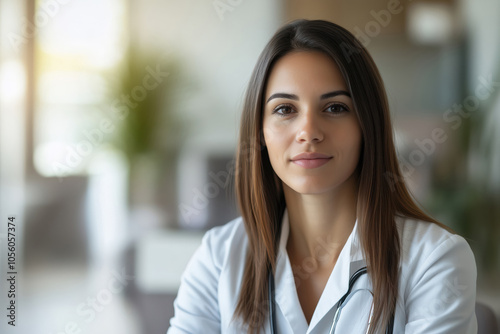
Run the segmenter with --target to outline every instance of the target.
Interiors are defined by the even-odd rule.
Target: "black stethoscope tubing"
[[[275,314],[275,297],[274,276],[270,270],[268,278],[269,282],[268,286],[269,302],[269,313],[271,334],[277,334],[278,332],[276,327]],[[350,276],[348,290],[341,298],[338,303],[338,308],[340,308],[351,292],[354,284],[360,276],[367,273],[367,270],[366,266],[356,271],[351,277]],[[391,314],[388,325],[386,329],[386,334],[392,334],[394,325],[394,314]]]

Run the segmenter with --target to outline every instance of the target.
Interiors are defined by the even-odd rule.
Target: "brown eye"
[[[273,114],[277,114],[280,116],[285,116],[291,113],[292,111],[292,107],[289,105],[283,104],[285,105],[280,105],[273,110]]]
[[[325,109],[328,111],[333,114],[337,114],[342,113],[350,111],[349,110],[345,104],[341,103],[335,103],[330,105]]]

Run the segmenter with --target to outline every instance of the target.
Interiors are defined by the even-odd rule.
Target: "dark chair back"
[[[476,301],[476,314],[478,326],[478,334],[499,334],[499,330],[498,321],[496,316],[491,307],[485,304]]]

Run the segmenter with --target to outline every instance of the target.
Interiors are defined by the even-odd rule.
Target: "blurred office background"
[[[1,323],[1,333],[100,333],[149,334],[165,332],[173,312],[172,303],[185,265],[206,230],[238,216],[231,181],[242,100],[250,74],[261,50],[278,27],[294,18],[329,19],[349,29],[366,45],[378,65],[389,96],[400,157],[406,180],[422,207],[467,238],[474,251],[478,267],[478,298],[500,314],[500,83],[500,2],[495,0],[377,1],[317,0],[311,1],[289,0],[268,1],[221,0],[211,1],[54,0],[38,1],[0,0],[0,237],[2,273],[6,273],[6,220],[11,215],[17,216],[18,316],[16,329]],[[6,282],[2,280],[0,301],[5,299]]]

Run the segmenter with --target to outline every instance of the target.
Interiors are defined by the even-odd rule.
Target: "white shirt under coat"
[[[477,333],[477,323],[475,313],[476,289],[476,265],[472,251],[464,238],[450,233],[433,223],[397,218],[397,223],[402,247],[398,298],[394,324],[394,333],[439,333],[468,334]],[[213,228],[204,235],[201,245],[190,260],[182,277],[178,294],[174,302],[175,314],[171,321],[167,334],[190,333],[242,333],[240,320],[230,323],[237,303],[244,271],[245,255],[249,243],[242,218],[238,217],[224,225]],[[357,231],[357,222],[341,252],[317,305],[309,325],[306,320],[299,302],[293,273],[286,249],[289,232],[288,213],[285,209],[275,278],[276,320],[278,333],[311,334],[329,333],[338,301],[346,293],[352,268],[364,263]],[[343,308],[337,327],[336,333],[365,333],[371,306],[371,295],[365,290],[357,293]],[[371,283],[368,275],[362,275],[352,290],[371,288]],[[270,333],[269,320],[265,320],[264,333]]]

